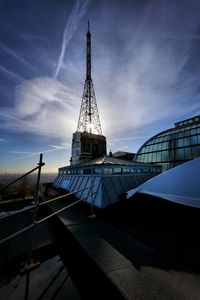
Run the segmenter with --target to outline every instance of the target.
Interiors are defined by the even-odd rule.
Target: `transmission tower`
[[[82,97],[82,101],[80,111],[77,129],[78,133],[79,132],[85,131],[90,133],[102,135],[102,131],[100,121],[97,105],[94,88],[93,83],[91,76],[91,35],[89,25],[89,20],[88,23],[88,30],[86,34],[86,76],[83,93]]]

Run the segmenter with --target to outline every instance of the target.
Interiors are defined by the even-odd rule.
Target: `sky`
[[[85,43],[88,18],[92,37],[92,75],[103,134],[107,139],[107,150],[136,152],[147,139],[163,130],[173,127],[174,123],[200,114],[200,0],[194,0],[59,0],[0,0],[0,173],[21,173],[27,171],[36,165],[39,159],[39,154],[43,152],[44,172],[56,172],[59,167],[68,165],[71,154],[72,133],[76,132],[85,77]]]

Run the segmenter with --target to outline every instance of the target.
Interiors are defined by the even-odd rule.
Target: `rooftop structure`
[[[163,173],[157,176],[142,184],[136,188],[128,192],[128,198],[129,198],[136,193],[140,193],[162,198],[173,202],[189,206],[200,208],[200,187],[199,183],[200,173],[200,158],[196,158],[196,159],[189,161]]]
[[[102,131],[100,121],[97,105],[93,83],[91,75],[91,35],[88,20],[88,30],[86,34],[86,75],[80,111],[78,122],[77,131],[73,135],[72,144],[72,148],[71,165],[75,164],[95,158],[106,154],[106,138],[102,135]]]
[[[195,117],[175,123],[175,127],[164,131],[159,133],[152,137],[147,141],[143,144],[136,154],[134,161],[140,162],[151,163],[155,163],[163,166],[163,171],[172,168],[180,164],[200,156],[200,116],[195,116]]]
[[[122,194],[126,192],[128,189],[136,187],[142,183],[155,176],[161,172],[161,167],[156,165],[133,162],[112,157],[106,156],[91,161],[88,163],[73,165],[59,168],[59,173],[53,184],[57,188],[62,188],[71,192],[82,190],[75,195],[79,199],[84,199],[85,202],[90,203],[92,202],[97,208],[103,208],[108,205],[119,201]]]
[[[112,153],[113,158],[114,157],[119,158],[132,161],[135,155],[135,153],[128,152],[122,151],[118,151],[114,153]]]

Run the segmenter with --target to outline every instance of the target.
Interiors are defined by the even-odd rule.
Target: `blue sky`
[[[200,103],[199,99],[200,87],[200,0],[122,0],[90,0],[86,1],[76,0],[72,1],[56,0],[0,0],[0,162],[0,172],[22,172],[37,164],[40,152],[44,152],[45,172],[56,172],[58,167],[69,164],[72,134],[76,130],[80,107],[85,73],[85,35],[87,28],[87,20],[90,19],[92,38],[92,75],[103,133],[107,137],[108,149],[114,152],[120,150],[135,152],[152,135],[171,127],[175,122],[199,114]]]

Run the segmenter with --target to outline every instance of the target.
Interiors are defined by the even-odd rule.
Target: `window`
[[[191,148],[187,147],[189,148],[185,148],[185,157],[183,158],[188,159],[192,159],[192,157]]]
[[[163,142],[162,145],[162,150],[168,149],[168,143],[167,142]]]
[[[162,161],[166,161],[170,159],[169,158],[168,151],[162,151],[161,154]]]
[[[184,140],[184,146],[189,146],[191,143],[190,137],[185,137]]]
[[[198,144],[200,144],[200,135],[198,135],[197,138]]]
[[[112,174],[113,169],[111,168],[104,168],[103,171],[104,174]]]
[[[114,174],[121,174],[121,168],[114,168]]]
[[[156,162],[161,162],[161,152],[157,152],[156,155]]]
[[[196,145],[198,141],[197,136],[191,136],[191,145]]]
[[[176,155],[175,153],[176,157],[176,160],[184,160],[184,149],[176,149],[176,153],[175,151]]]
[[[176,142],[176,147],[183,147],[183,139],[177,139]]]
[[[197,130],[197,134],[200,134],[200,127],[198,127]]]
[[[147,160],[148,154],[144,154],[146,155],[143,155],[143,160],[141,161],[146,162],[147,162]]]
[[[152,162],[156,162],[157,160],[157,153],[155,152],[153,153],[152,154]]]
[[[92,171],[96,174],[102,174],[102,169],[100,168],[94,168],[94,171]]]
[[[191,148],[192,152],[192,158],[195,158],[200,156],[200,146],[195,146]]]
[[[147,156],[147,162],[152,162],[152,153],[149,153]]]

